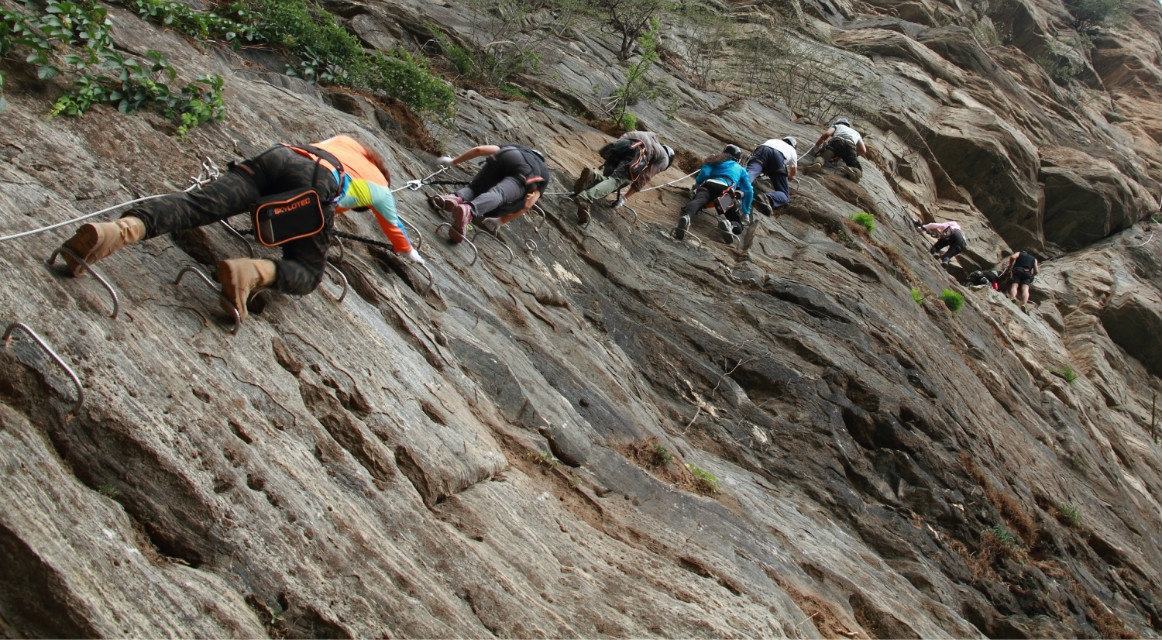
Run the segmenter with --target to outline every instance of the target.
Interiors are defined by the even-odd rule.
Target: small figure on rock
[[[453,215],[449,235],[452,243],[457,244],[463,241],[465,231],[469,223],[478,224],[494,234],[500,226],[524,215],[533,207],[550,182],[550,173],[543,154],[536,150],[515,144],[477,146],[454,158],[446,156],[439,159],[441,165],[454,166],[479,157],[487,156],[485,163],[469,184],[455,193],[439,196],[440,207]]]
[[[707,206],[713,206],[719,213],[719,229],[723,242],[731,244],[749,222],[754,193],[750,178],[746,170],[739,162],[742,156],[742,149],[736,145],[730,144],[720,153],[705,159],[703,165],[695,177],[695,184],[689,201],[685,206],[674,233],[674,238],[683,239],[695,215]]]
[[[1008,258],[1005,271],[1010,274],[1011,282],[1008,291],[1008,295],[1014,302],[1018,302],[1018,293],[1020,298],[1019,303],[1022,311],[1028,312],[1027,306],[1030,294],[1030,286],[1039,271],[1039,262],[1032,253],[1023,250],[1015,253]]]
[[[769,216],[773,214],[773,210],[786,205],[790,200],[790,191],[789,180],[795,178],[798,170],[798,155],[796,150],[797,140],[792,136],[786,136],[780,139],[767,140],[757,147],[750,155],[746,169],[752,185],[760,174],[767,175],[775,190],[758,195],[754,203],[756,208],[765,215]]]
[[[848,117],[840,117],[834,121],[833,125],[824,131],[818,139],[813,148],[804,155],[804,172],[816,172],[822,170],[825,163],[829,163],[842,158],[844,172],[852,181],[859,182],[863,172],[858,156],[867,156],[867,148],[860,133],[853,128]]]
[[[959,224],[955,220],[921,225],[917,224],[917,228],[938,239],[933,245],[930,250],[931,255],[939,258],[942,264],[949,264],[952,258],[964,251],[967,247],[967,241]]]
[[[243,319],[247,315],[246,302],[255,289],[271,286],[284,293],[302,296],[314,290],[322,280],[335,212],[370,209],[396,252],[422,264],[423,259],[410,243],[397,213],[394,197],[389,191],[390,175],[380,154],[349,136],[341,135],[314,144],[297,147],[281,144],[243,162],[232,164],[227,173],[195,190],[169,195],[131,208],[117,221],[83,224],[64,246],[90,264],[126,246],[155,236],[212,224],[248,210],[255,210],[256,234],[262,244],[282,247],[282,260],[237,258],[218,262],[217,274],[224,296],[231,301]],[[66,253],[65,258],[73,275],[79,275],[84,267]],[[259,218],[259,209],[271,211],[270,218]]]
[[[604,161],[601,170],[602,180],[597,180],[598,172],[588,167],[584,168],[573,189],[573,198],[577,206],[578,224],[586,224],[590,219],[590,209],[592,204],[628,186],[628,191],[615,202],[614,207],[623,206],[626,199],[645,188],[653,177],[671,166],[675,153],[671,147],[661,144],[655,132],[631,131],[603,147],[598,153]]]

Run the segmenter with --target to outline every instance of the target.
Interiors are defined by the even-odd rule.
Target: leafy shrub
[[[922,304],[926,296],[923,293],[919,288],[912,288],[910,293],[913,300],[918,304]]]
[[[147,108],[157,111],[178,125],[177,134],[184,135],[196,126],[222,117],[224,110],[221,94],[223,82],[219,76],[204,76],[175,89],[166,83],[176,80],[176,72],[161,53],[150,50],[143,59],[114,50],[110,33],[111,23],[104,8],[90,0],[48,0],[38,15],[0,10],[3,38],[0,42],[0,54],[6,54],[18,48],[27,50],[25,61],[35,66],[37,77],[44,81],[65,73],[74,76],[70,89],[54,101],[50,115],[81,116],[95,104],[109,104],[125,114]]]
[[[941,299],[944,303],[951,311],[956,312],[962,308],[964,304],[964,297],[959,293],[950,289],[944,289],[940,295]]]
[[[869,234],[874,232],[876,225],[875,216],[869,213],[861,211],[852,215],[851,220],[865,229]]]
[[[695,484],[699,491],[708,494],[713,494],[719,492],[720,487],[718,478],[711,473],[698,467],[692,463],[687,463],[686,467],[694,478]]]
[[[650,23],[650,29],[640,35],[638,42],[641,49],[641,58],[627,69],[625,82],[612,92],[607,101],[614,123],[626,131],[635,130],[637,125],[637,117],[627,110],[642,100],[655,98],[661,95],[661,89],[647,78],[648,72],[660,58],[658,50],[658,40],[660,32],[660,22],[654,18]]]
[[[636,115],[630,112],[623,112],[619,119],[615,121],[615,125],[624,131],[633,131],[637,129],[637,119]]]
[[[450,87],[428,69],[425,61],[403,50],[384,52],[365,50],[360,41],[331,14],[310,0],[237,0],[225,8],[226,15],[196,10],[173,0],[133,0],[140,16],[198,38],[218,38],[233,44],[248,42],[267,44],[284,49],[297,60],[285,69],[287,74],[313,82],[339,85],[379,92],[400,100],[414,109],[441,115],[451,115],[455,96]]]

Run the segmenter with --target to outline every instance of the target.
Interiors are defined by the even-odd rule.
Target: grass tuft
[[[851,220],[865,229],[869,234],[873,233],[876,227],[876,221],[874,215],[864,211],[860,211],[852,215]]]
[[[945,289],[940,293],[940,298],[951,311],[956,312],[962,308],[964,304],[964,297],[959,293],[950,289]]]
[[[696,487],[700,492],[708,495],[718,493],[720,489],[719,479],[711,473],[691,463],[687,463],[686,467],[694,478]]]
[[[1079,376],[1073,368],[1069,366],[1066,366],[1050,371],[1052,374],[1064,379],[1067,383],[1072,384],[1077,380]]]
[[[925,298],[925,296],[922,291],[918,288],[912,288],[910,293],[913,300],[918,304],[922,304]]]

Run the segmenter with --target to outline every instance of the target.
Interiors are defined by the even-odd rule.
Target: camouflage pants
[[[197,189],[148,202],[128,211],[125,215],[140,218],[145,224],[147,238],[210,224],[250,210],[260,198],[292,190],[314,185],[323,201],[328,202],[335,198],[338,187],[329,168],[320,167],[316,176],[316,163],[282,146],[271,149],[234,167],[224,175]],[[333,206],[327,210],[328,224],[320,234],[282,245],[283,257],[277,263],[275,288],[285,293],[299,295],[310,293],[319,285],[323,276],[333,215]]]

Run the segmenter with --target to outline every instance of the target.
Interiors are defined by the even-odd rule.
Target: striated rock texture
[[[852,108],[875,154],[858,186],[832,173],[799,179],[791,208],[764,225],[747,256],[708,240],[699,245],[668,240],[683,188],[652,190],[633,201],[637,214],[598,208],[592,225],[578,229],[566,198],[547,197],[547,219],[521,220],[504,230],[512,261],[496,240],[480,237],[481,260],[441,242],[421,193],[399,193],[403,214],[422,231],[435,285],[380,251],[353,246],[332,258],[351,282],[341,304],[321,292],[299,299],[275,298],[234,337],[213,321],[214,295],[192,280],[173,286],[179,268],[242,254],[243,246],[217,226],[143,243],[100,264],[122,294],[122,319],[108,319],[108,297],[92,278],[61,279],[41,263],[68,230],[3,244],[0,321],[23,320],[51,341],[82,377],[87,401],[74,417],[70,382],[21,334],[0,355],[0,634],[7,636],[530,636],[1157,637],[1162,629],[1162,448],[1151,432],[1151,399],[1162,375],[1162,229],[1151,221],[1162,182],[1162,9],[1141,0],[1123,25],[1104,29],[1069,89],[1053,82],[1033,59],[1072,23],[1058,0],[1014,0],[989,11],[961,2],[802,3],[804,43],[834,53],[879,88]],[[0,153],[0,227],[4,233],[66,218],[135,196],[183,187],[206,155],[222,163],[281,141],[315,140],[343,131],[374,137],[401,181],[431,172],[431,146],[376,100],[291,79],[259,54],[204,45],[112,9],[120,49],[164,51],[185,77],[212,71],[226,78],[227,119],[177,140],[159,117],[97,110],[81,119],[45,119],[47,87],[10,69]],[[429,129],[444,150],[503,140],[535,144],[551,157],[560,193],[608,137],[586,123],[622,76],[611,36],[577,27],[548,42],[542,70],[518,81],[534,99],[513,102],[459,89],[457,118]],[[818,126],[770,101],[696,90],[675,61],[652,72],[677,95],[678,108],[643,101],[634,112],[687,157],[709,154],[727,140],[749,147],[784,131],[812,141]],[[994,292],[967,290],[930,258],[910,219],[959,219],[971,243],[962,265],[983,267],[1021,247],[1047,255],[1029,316]],[[433,22],[472,43],[477,16],[461,2],[385,0],[335,8],[379,47],[413,43]],[[760,31],[785,21],[768,2],[724,4],[735,21]],[[983,18],[1012,28],[1011,45],[982,47],[968,27]],[[855,210],[874,212],[880,224],[869,236],[847,222]],[[947,287],[965,294],[965,308],[953,314],[934,296]],[[353,213],[339,227],[374,236],[374,224]],[[662,43],[680,59],[686,43],[671,34]],[[707,219],[692,231],[713,238]]]

